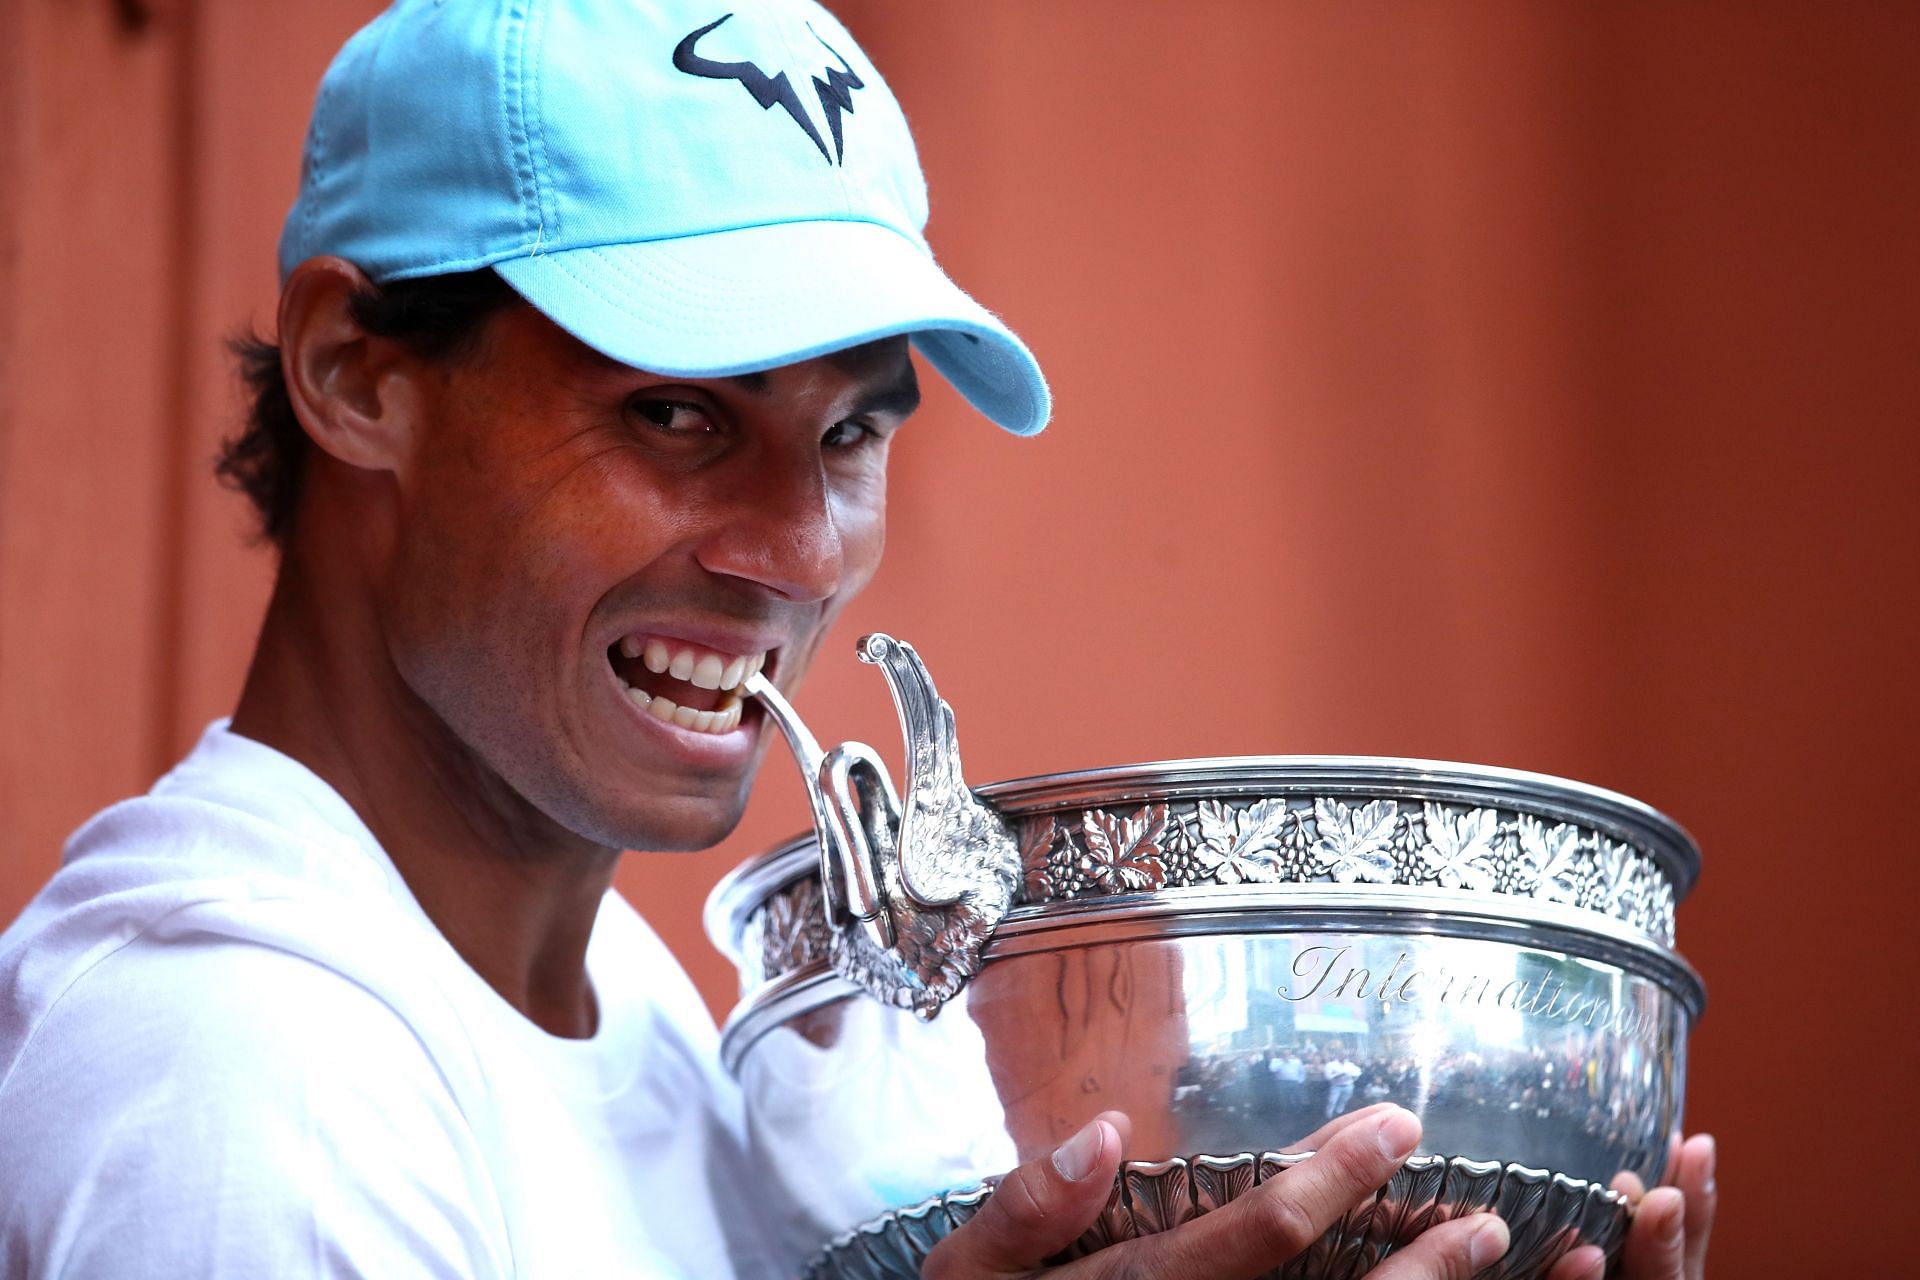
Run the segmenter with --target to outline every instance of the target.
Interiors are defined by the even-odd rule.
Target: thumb
[[[1028,1162],[1003,1178],[978,1213],[937,1245],[922,1267],[922,1280],[976,1280],[983,1277],[1022,1276],[1043,1266],[1046,1259],[1063,1249],[1089,1228],[1107,1203],[1120,1158],[1122,1115],[1110,1112],[1097,1117],[1050,1154]]]

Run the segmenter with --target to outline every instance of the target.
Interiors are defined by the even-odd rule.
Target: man
[[[1362,1069],[1352,1061],[1336,1046],[1333,1060],[1326,1065],[1325,1073],[1329,1088],[1326,1116],[1330,1118],[1343,1113],[1352,1094],[1355,1083],[1362,1073]]]
[[[1285,1114],[1294,1115],[1304,1108],[1306,1069],[1296,1049],[1289,1045],[1280,1055],[1271,1061],[1270,1068],[1280,1086],[1280,1106]]]
[[[921,237],[926,200],[904,121],[885,85],[837,21],[805,0],[714,7],[671,0],[405,0],[351,41],[323,82],[282,247],[278,346],[249,352],[255,416],[222,467],[255,500],[282,559],[241,702],[150,795],[110,808],[76,833],[61,871],[0,941],[0,1253],[9,1275],[526,1276],[793,1274],[753,1233],[752,1174],[740,1165],[738,1099],[716,1066],[713,1028],[674,961],[609,884],[621,851],[705,848],[735,824],[771,731],[738,687],[757,668],[789,691],[881,555],[887,443],[918,400],[910,344],[1001,426],[1024,434],[1045,423],[1048,394],[1025,347],[938,271]],[[1384,1107],[1337,1120],[1313,1140],[1323,1153],[1261,1193],[1177,1231],[1061,1269],[1064,1275],[1249,1275],[1280,1263],[1386,1177],[1418,1140],[1412,1116]],[[1095,1217],[1121,1158],[1126,1118],[1111,1114],[1006,1180],[989,1206],[928,1261],[930,1276],[1029,1275]],[[1484,1215],[1436,1228],[1375,1273],[1400,1279],[1464,1275],[1502,1251],[1506,1229]],[[1679,1245],[1644,1233],[1644,1278],[1680,1276]]]

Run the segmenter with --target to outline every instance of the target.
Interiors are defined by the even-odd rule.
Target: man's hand
[[[1637,1209],[1623,1250],[1618,1280],[1704,1280],[1704,1264],[1717,1201],[1714,1140],[1708,1135],[1698,1135],[1677,1144],[1668,1169],[1673,1184],[1647,1191],[1636,1176],[1624,1172],[1611,1184],[1634,1203]],[[1589,1246],[1569,1252],[1554,1268],[1547,1280],[1600,1280],[1605,1261],[1599,1249]]]
[[[1057,1269],[1046,1269],[1044,1260],[1062,1250],[1092,1224],[1105,1205],[1120,1161],[1126,1117],[1117,1112],[1103,1113],[1053,1153],[1025,1164],[1006,1177],[977,1215],[934,1248],[923,1268],[924,1280],[987,1280],[1043,1274],[1062,1280],[1231,1280],[1259,1276],[1304,1251],[1347,1211],[1382,1187],[1418,1144],[1421,1130],[1416,1116],[1383,1103],[1337,1119],[1301,1144],[1319,1153],[1231,1203],[1168,1232],[1124,1242]],[[1379,1280],[1466,1280],[1505,1253],[1509,1239],[1506,1225],[1492,1215],[1478,1214],[1432,1227],[1369,1274]]]

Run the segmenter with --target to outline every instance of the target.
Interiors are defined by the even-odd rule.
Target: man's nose
[[[840,590],[846,561],[838,500],[817,458],[759,467],[739,482],[720,504],[720,517],[699,547],[698,561],[708,572],[753,582],[789,600],[809,601],[829,598]]]

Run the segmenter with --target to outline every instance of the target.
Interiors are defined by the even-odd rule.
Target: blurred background
[[[1910,3],[1376,3],[1369,0],[842,0],[837,5],[913,119],[933,193],[932,240],[952,273],[1031,341],[1057,392],[1055,426],[1030,442],[989,429],[940,382],[896,449],[890,558],[799,699],[821,736],[898,743],[882,681],[852,659],[853,638],[878,627],[915,641],[957,712],[971,780],[1198,754],[1361,751],[1547,770],[1626,791],[1678,817],[1705,846],[1704,879],[1680,911],[1680,947],[1707,978],[1711,1006],[1695,1037],[1689,1123],[1721,1136],[1719,1276],[1889,1274],[1906,1268],[1883,1255],[1912,1185],[1916,870],[1916,614],[1920,612],[1920,7]],[[361,0],[0,0],[0,920],[9,919],[55,867],[63,835],[94,809],[147,786],[236,695],[273,567],[208,463],[241,407],[221,338],[273,319],[273,251],[314,86],[333,49],[379,5]],[[778,748],[740,834],[706,855],[630,857],[620,879],[724,1015],[733,976],[699,931],[704,892],[732,864],[806,824],[797,778]]]

